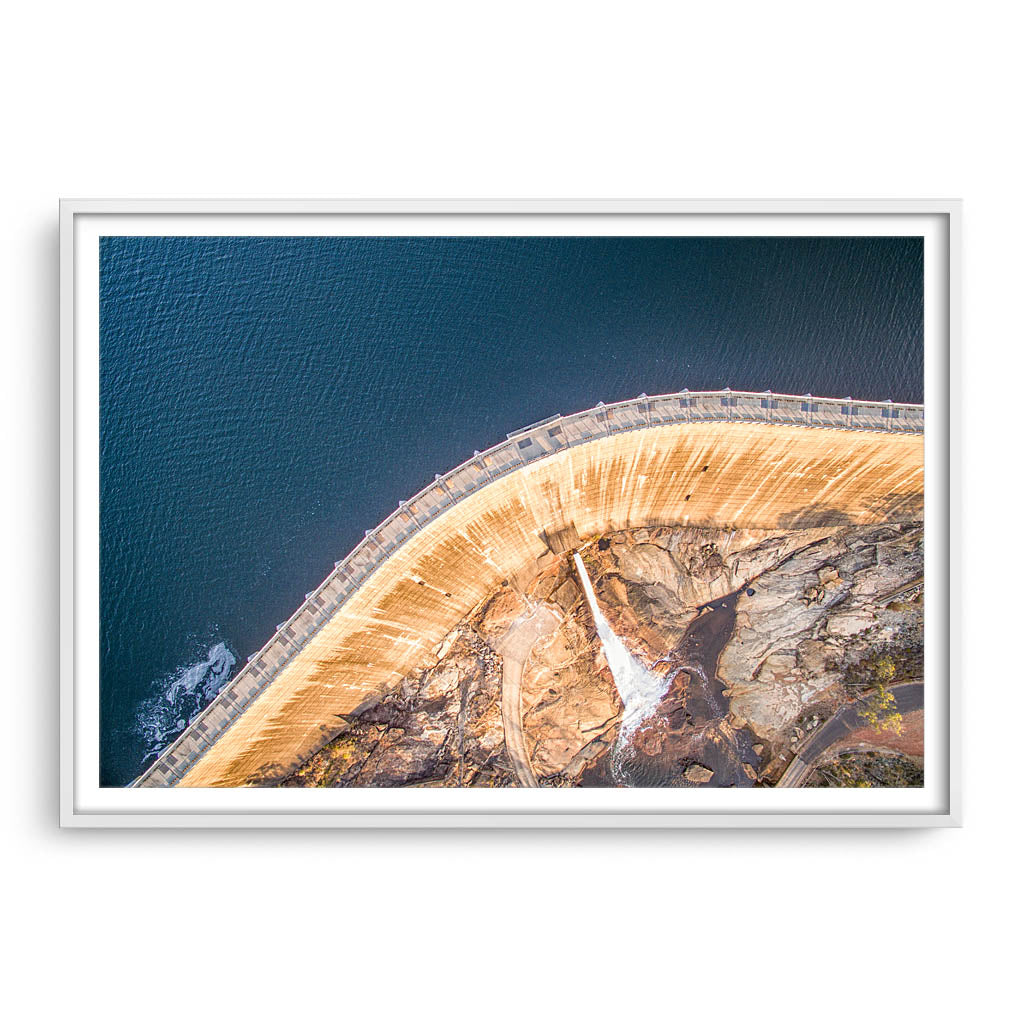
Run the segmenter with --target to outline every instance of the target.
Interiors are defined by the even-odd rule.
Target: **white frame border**
[[[950,388],[950,379],[959,379],[961,352],[961,202],[957,200],[465,200],[367,200],[293,199],[143,200],[73,199],[60,203],[60,671],[60,824],[65,827],[307,828],[311,827],[400,828],[658,828],[919,827],[962,825],[962,684],[960,668],[960,396]],[[75,533],[76,511],[75,419],[76,348],[75,343],[75,217],[81,214],[256,214],[463,214],[701,214],[936,215],[947,218],[948,322],[944,328],[949,352],[937,377],[950,411],[945,424],[931,412],[926,443],[942,449],[937,465],[946,471],[947,509],[930,509],[927,528],[948,554],[946,592],[948,603],[948,808],[934,813],[715,812],[570,812],[530,813],[471,809],[456,814],[439,811],[391,813],[370,810],[347,812],[209,812],[191,813],[87,812],[76,806],[75,751]]]

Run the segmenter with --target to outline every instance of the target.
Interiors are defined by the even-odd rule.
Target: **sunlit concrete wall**
[[[181,786],[234,786],[270,781],[286,774],[340,727],[337,715],[351,712],[370,697],[387,691],[413,669],[432,660],[432,651],[449,630],[505,580],[531,575],[550,548],[546,539],[569,527],[585,538],[616,530],[652,525],[694,525],[778,528],[845,523],[863,524],[920,515],[923,491],[923,435],[739,422],[667,424],[598,438],[514,470],[458,501],[409,538],[368,578],[187,773]]]

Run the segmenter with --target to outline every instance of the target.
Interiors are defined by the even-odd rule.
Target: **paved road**
[[[803,743],[777,784],[775,788],[796,788],[802,785],[815,763],[825,751],[851,733],[863,727],[865,723],[857,714],[860,704],[849,704],[842,708],[821,726]],[[891,691],[896,696],[897,710],[904,715],[923,708],[924,693],[923,680],[894,686]]]

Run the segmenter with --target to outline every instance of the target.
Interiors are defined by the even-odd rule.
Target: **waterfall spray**
[[[620,748],[643,722],[653,713],[668,689],[669,680],[652,672],[630,653],[623,642],[614,632],[598,606],[595,594],[585,566],[579,554],[575,552],[574,559],[583,588],[593,615],[603,650],[624,707],[623,721],[619,731],[616,749]]]

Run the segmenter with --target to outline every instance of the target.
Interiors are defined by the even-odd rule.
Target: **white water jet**
[[[593,615],[602,647],[618,691],[624,706],[624,712],[616,746],[620,747],[655,710],[667,691],[670,680],[652,672],[630,653],[623,642],[614,632],[598,606],[595,594],[585,566],[579,554],[575,552],[574,560]]]

